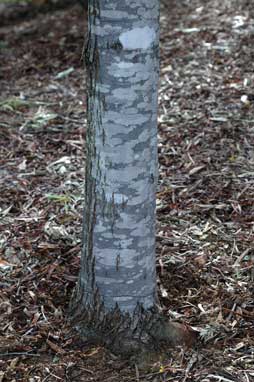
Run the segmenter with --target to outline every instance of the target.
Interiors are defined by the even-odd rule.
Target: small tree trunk
[[[86,54],[86,61],[88,73],[88,127],[86,139],[86,171],[85,204],[83,235],[83,247],[79,280],[72,302],[72,315],[81,334],[87,338],[104,343],[117,353],[130,354],[144,349],[156,347],[161,339],[172,342],[179,341],[179,331],[158,313],[156,291],[155,254],[155,197],[157,178],[157,94],[159,67],[159,0],[90,0],[89,9],[89,36]]]

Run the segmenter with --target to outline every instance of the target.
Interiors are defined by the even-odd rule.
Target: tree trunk
[[[159,0],[90,0],[89,9],[89,35],[86,53],[86,62],[88,74],[88,126],[86,138],[86,170],[85,203],[81,268],[78,284],[71,303],[72,317],[81,334],[88,339],[105,344],[113,351],[127,355],[156,347],[161,340],[172,342],[179,341],[178,329],[169,324],[167,319],[160,315],[157,308],[155,258],[155,196],[157,179],[157,96],[159,65]]]

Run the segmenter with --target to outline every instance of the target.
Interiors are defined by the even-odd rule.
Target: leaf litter
[[[249,1],[188,0],[179,2],[171,0],[169,5],[163,1],[161,16],[161,79],[159,93],[158,143],[159,163],[159,184],[157,196],[157,260],[158,282],[163,311],[171,319],[195,329],[200,336],[195,348],[168,349],[167,359],[152,365],[150,371],[135,370],[102,348],[93,348],[73,335],[67,320],[68,303],[78,275],[81,244],[82,211],[83,207],[85,118],[86,110],[84,72],[81,57],[85,27],[85,15],[81,13],[78,5],[49,14],[37,14],[33,20],[19,20],[17,24],[7,24],[0,28],[0,55],[3,70],[1,74],[0,125],[0,289],[0,381],[187,381],[211,382],[215,381],[254,382],[254,301],[253,297],[254,263],[254,187],[253,42],[253,7]]]

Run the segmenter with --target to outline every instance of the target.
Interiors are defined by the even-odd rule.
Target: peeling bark
[[[135,311],[131,313],[122,312],[118,307],[106,312],[100,298],[98,293],[97,300],[94,307],[83,304],[82,291],[77,289],[77,295],[73,298],[72,312],[74,312],[72,319],[83,339],[94,344],[106,345],[113,353],[126,357],[132,357],[136,360],[137,356],[142,363],[147,353],[154,354],[166,348],[179,345],[188,347],[192,347],[195,343],[197,338],[196,332],[185,325],[171,322],[159,312],[156,307],[145,310],[141,305],[137,305]]]

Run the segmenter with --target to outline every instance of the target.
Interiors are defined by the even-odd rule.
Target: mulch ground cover
[[[161,79],[159,92],[158,145],[160,175],[157,198],[158,223],[157,228],[157,255],[158,285],[162,307],[169,319],[194,328],[200,336],[194,348],[169,348],[167,357],[152,364],[149,370],[128,364],[103,348],[91,346],[74,335],[68,322],[68,303],[78,275],[80,257],[84,178],[86,114],[85,80],[82,53],[87,16],[79,5],[48,13],[36,13],[33,18],[13,18],[0,27],[0,310],[0,382],[11,381],[110,381],[249,382],[254,381],[254,84],[254,9],[251,1],[220,0],[170,0],[161,7]]]

